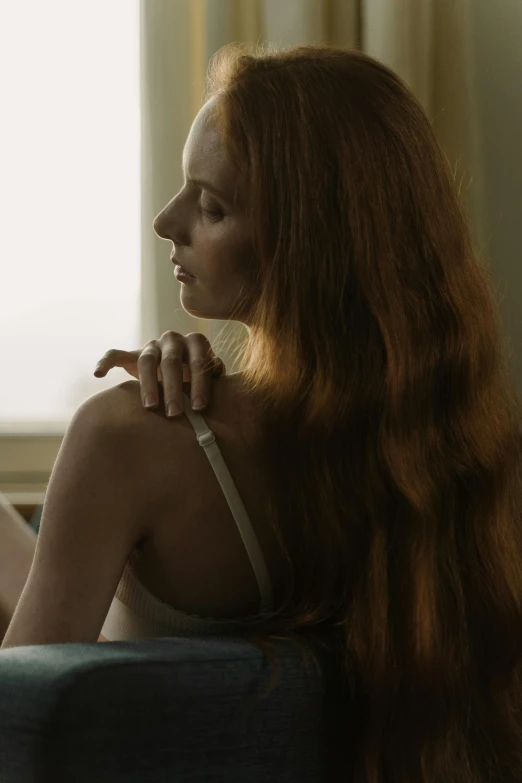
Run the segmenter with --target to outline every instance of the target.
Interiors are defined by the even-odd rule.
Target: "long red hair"
[[[345,709],[357,718],[350,724],[343,779],[350,782],[511,783],[522,780],[522,542],[521,409],[510,367],[511,351],[502,330],[495,285],[473,242],[450,165],[419,102],[396,73],[364,53],[327,46],[268,47],[227,44],[214,55],[209,68],[205,101],[216,95],[214,115],[224,143],[240,172],[254,233],[255,258],[251,286],[237,306],[237,314],[248,312],[249,336],[242,348],[241,365],[246,390],[258,400],[262,435],[256,447],[266,485],[267,514],[279,541],[285,576],[276,589],[276,612],[247,637],[267,651],[271,639],[287,638],[307,646],[313,638],[335,641],[351,693]]]

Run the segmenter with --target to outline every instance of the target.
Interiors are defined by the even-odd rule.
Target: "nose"
[[[170,204],[162,210],[155,218],[152,225],[155,232],[160,238],[174,241],[172,235],[174,231],[173,218],[170,208]]]
[[[179,233],[180,225],[180,214],[179,209],[175,206],[177,203],[177,195],[155,216],[152,224],[154,232],[161,238],[167,240],[175,241],[174,235]]]
[[[157,215],[153,222],[153,229],[156,234],[160,236],[162,236],[161,231],[161,224],[160,215]]]

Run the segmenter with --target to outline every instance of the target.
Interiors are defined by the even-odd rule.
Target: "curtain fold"
[[[362,0],[362,50],[389,66],[406,82],[427,113],[437,138],[449,160],[461,189],[460,193],[478,245],[483,246],[485,237],[484,170],[483,142],[478,112],[476,76],[472,54],[473,22],[471,0]]]
[[[231,373],[236,370],[233,356],[226,351],[229,338],[246,338],[246,329],[238,323],[193,318],[184,312],[179,301],[179,283],[175,280],[169,258],[170,246],[155,235],[151,225],[156,215],[182,186],[181,155],[192,121],[202,105],[206,72],[211,56],[228,41],[272,42],[281,45],[300,43],[327,43],[347,48],[359,48],[389,66],[405,80],[424,107],[458,180],[472,228],[479,245],[483,243],[485,219],[483,201],[482,143],[477,112],[471,48],[471,0],[271,0],[140,0],[142,175],[141,231],[142,278],[141,315],[142,344],[170,329],[183,333],[200,332],[207,336]],[[224,341],[216,346],[214,337],[225,326]]]

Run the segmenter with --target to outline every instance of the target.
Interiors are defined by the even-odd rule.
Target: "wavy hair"
[[[283,577],[277,587],[275,609],[247,638],[270,653],[272,639],[290,639],[309,651],[313,639],[339,652],[345,682],[352,686],[345,703],[347,718],[339,779],[361,783],[454,783],[519,782],[522,778],[522,547],[521,406],[510,367],[512,352],[502,330],[495,285],[474,244],[448,159],[436,139],[426,114],[403,80],[381,63],[359,51],[326,46],[277,47],[231,43],[211,58],[204,101],[216,96],[213,114],[223,141],[239,171],[253,230],[255,254],[251,287],[237,304],[238,320],[248,308],[249,335],[242,348],[241,369],[246,391],[259,401],[260,435],[255,447],[266,485],[266,513],[280,546]]]

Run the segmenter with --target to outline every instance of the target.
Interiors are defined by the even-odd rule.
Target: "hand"
[[[186,337],[169,329],[157,340],[151,340],[141,350],[127,351],[115,349],[108,350],[98,363],[94,373],[95,377],[104,377],[111,368],[120,367],[140,381],[142,402],[145,408],[155,409],[159,403],[158,380],[163,382],[165,409],[168,416],[180,415],[184,411],[183,396],[183,383],[191,383],[191,406],[196,410],[202,410],[208,403],[211,393],[213,379],[226,374],[226,368],[221,359],[215,355],[207,338],[199,333],[189,333]],[[203,406],[194,406],[197,397],[203,397]],[[177,412],[169,413],[170,404],[178,405]]]

